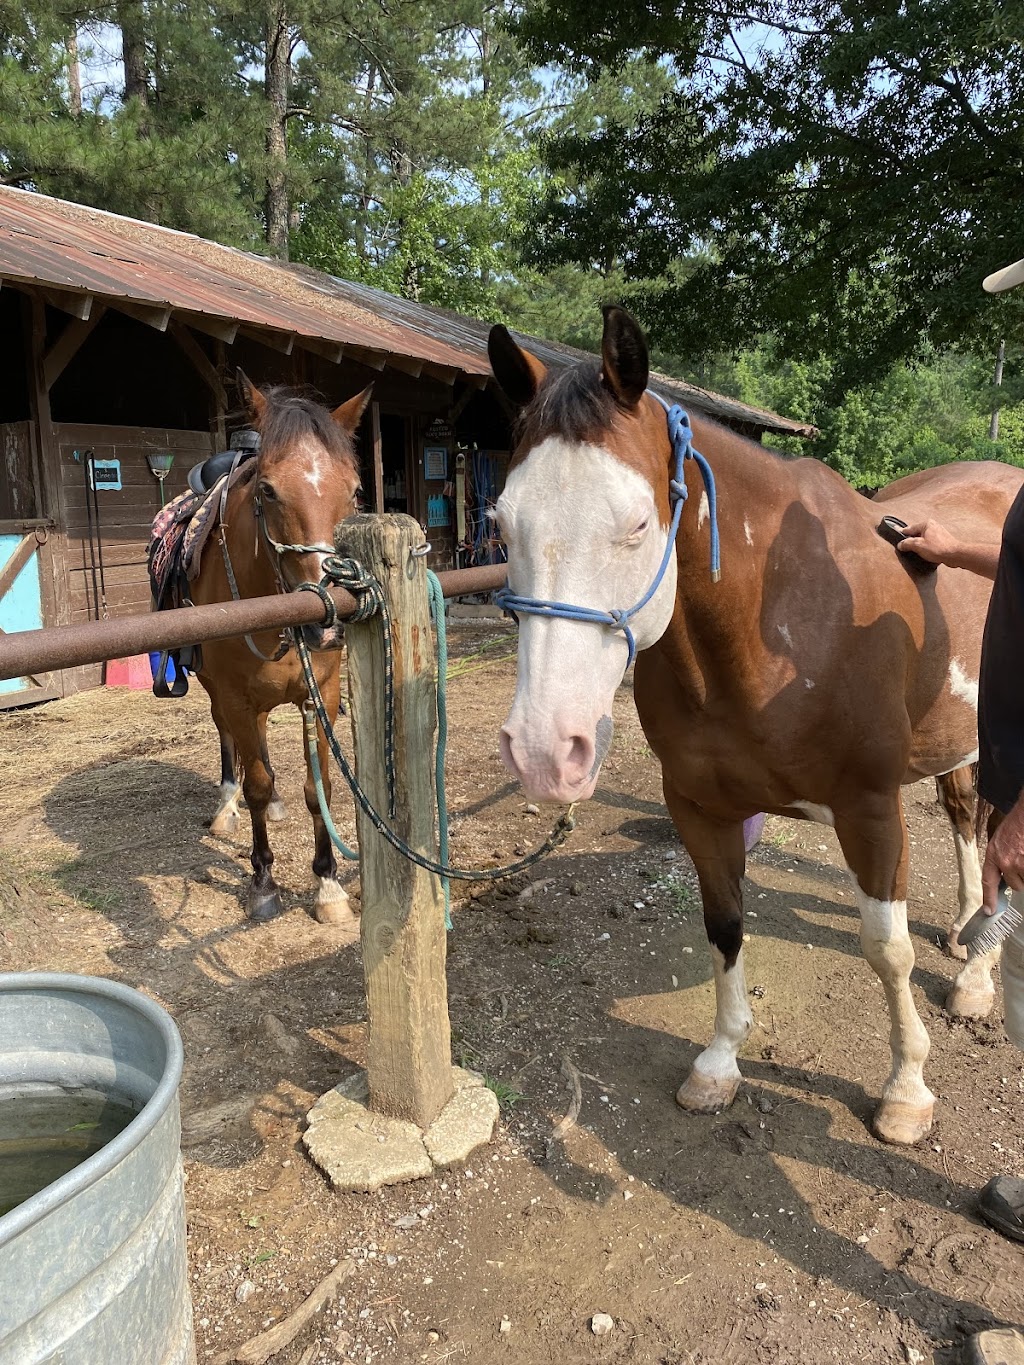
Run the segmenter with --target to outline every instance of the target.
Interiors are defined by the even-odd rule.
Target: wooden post
[[[426,1130],[454,1094],[446,982],[446,934],[439,878],[409,862],[382,837],[357,805],[362,893],[361,935],[368,1008],[368,1073],[371,1110],[384,1115],[408,1120]],[[424,559],[409,553],[424,542],[421,528],[409,516],[364,514],[349,518],[336,529],[338,552],[364,563],[380,581],[390,608],[393,630],[397,811],[391,826],[415,851],[437,858],[433,740],[436,724],[433,651]],[[380,619],[345,627],[357,776],[372,805],[387,819],[388,801],[384,760],[384,665]]]

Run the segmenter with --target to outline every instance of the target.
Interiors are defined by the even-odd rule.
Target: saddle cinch
[[[252,475],[249,461],[259,448],[259,435],[253,430],[243,430],[232,434],[230,449],[216,453],[188,471],[188,489],[163,507],[152,523],[147,558],[154,611],[192,605],[189,583],[198,576],[206,543],[219,520],[222,495],[237,482]],[[154,675],[153,692],[157,697],[181,697],[188,692],[188,672],[197,672],[203,661],[199,644],[162,652]]]

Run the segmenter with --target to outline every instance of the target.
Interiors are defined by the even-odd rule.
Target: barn
[[[255,383],[309,384],[335,404],[374,381],[374,396],[359,436],[367,508],[407,512],[423,523],[431,541],[434,568],[490,562],[502,552],[491,536],[486,511],[501,489],[509,455],[512,414],[490,378],[485,345],[490,324],[404,300],[371,288],[161,227],[5,186],[0,189],[0,428],[0,630],[22,630],[146,611],[150,604],[145,552],[149,525],[164,500],[183,490],[190,466],[227,444],[231,429],[245,423],[236,409],[233,375],[240,366]],[[751,436],[812,436],[813,428],[677,381],[665,379],[658,386],[666,394]],[[101,664],[0,683],[0,708],[62,696],[103,682]],[[519,338],[553,368],[574,363],[583,353],[523,335]]]

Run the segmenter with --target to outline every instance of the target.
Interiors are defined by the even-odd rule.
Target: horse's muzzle
[[[309,649],[316,652],[340,649],[344,643],[344,625],[340,622],[330,627],[313,624],[300,627],[301,634],[304,642]]]

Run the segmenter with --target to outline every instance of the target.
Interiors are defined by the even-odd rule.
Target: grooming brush
[[[877,533],[895,547],[906,537],[907,523],[896,516],[884,516],[876,529]],[[900,559],[908,569],[922,576],[936,571],[937,565],[926,560],[915,552],[898,553]]]
[[[969,957],[975,957],[999,948],[1005,939],[1024,923],[1024,914],[1009,904],[1006,885],[1001,881],[998,894],[996,912],[990,916],[983,909],[979,909],[958,933],[958,942],[967,947]]]

